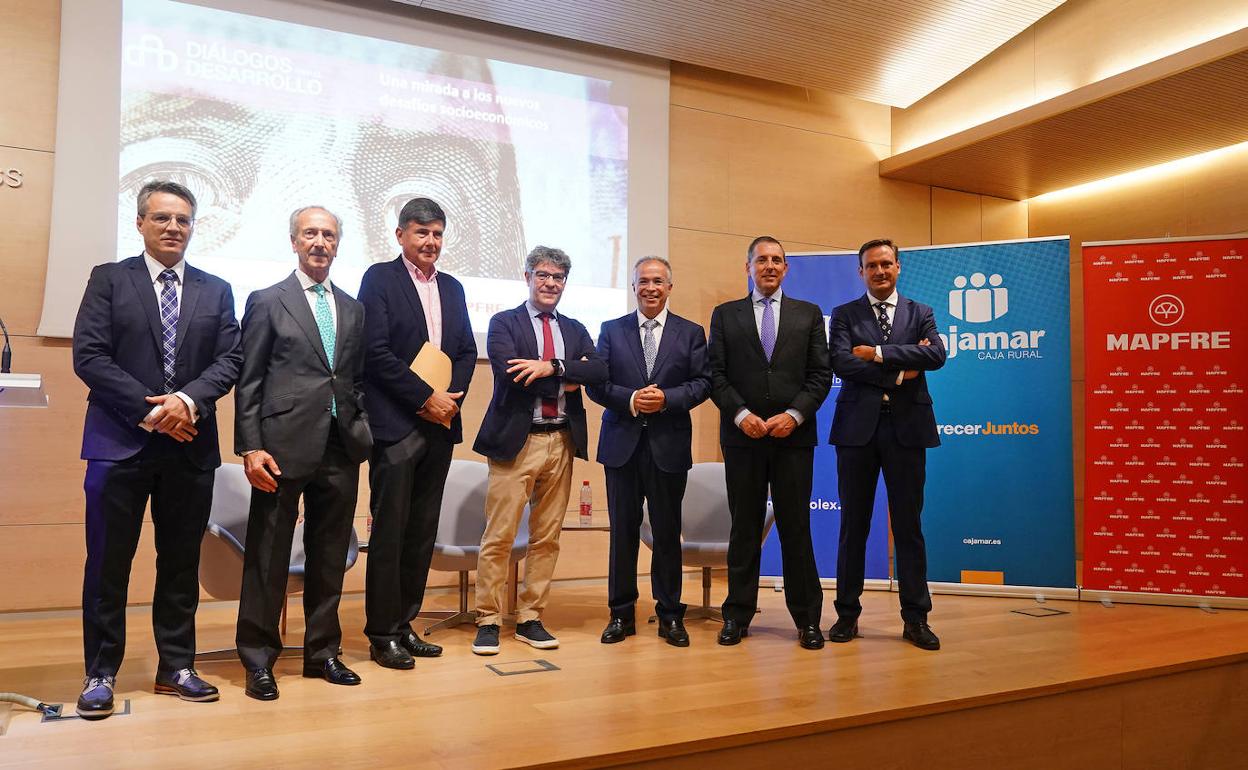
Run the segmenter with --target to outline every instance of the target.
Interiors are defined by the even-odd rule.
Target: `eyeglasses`
[[[184,229],[191,227],[195,223],[193,219],[184,215],[172,215],[165,213],[154,213],[156,214],[144,215],[146,219],[159,226],[164,227],[168,225],[171,221],[175,222],[178,227]]]
[[[544,271],[537,271],[532,274],[538,283],[543,283],[547,281],[552,281],[557,284],[563,285],[567,279],[567,275],[562,273],[551,273]]]

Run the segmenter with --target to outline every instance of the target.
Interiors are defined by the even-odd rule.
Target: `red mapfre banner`
[[[1177,240],[1083,245],[1086,374],[1086,440],[1083,586],[1089,589],[1219,597],[1248,597],[1248,472],[1248,395],[1248,238]]]

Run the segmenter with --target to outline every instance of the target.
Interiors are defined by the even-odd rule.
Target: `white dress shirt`
[[[144,251],[144,260],[150,276],[159,309],[164,283],[160,276],[166,267]],[[179,313],[182,307],[182,298],[185,270],[185,260],[181,259],[171,269],[176,273],[175,289]],[[152,433],[155,420],[163,410],[162,405],[156,404],[139,424],[140,428]],[[186,405],[189,411],[192,423],[198,421],[198,413],[194,401],[184,393],[180,391],[174,392]]]
[[[565,393],[560,386],[557,398],[557,416],[553,419],[542,417],[542,397],[535,398],[532,422],[537,423],[553,423],[566,421],[566,402]],[[544,343],[543,320],[538,317],[541,312],[530,301],[526,301],[525,306],[531,321],[537,344],[538,358],[542,357]],[[564,342],[559,323],[559,314],[555,311],[551,311],[552,318],[550,324],[555,349],[553,358],[565,360],[565,351]]]
[[[442,313],[440,303],[440,291],[437,279],[438,272],[435,266],[431,273],[427,276],[413,263],[404,256],[402,260],[410,275],[420,300],[426,323],[430,343],[441,350],[442,342]]]
[[[764,310],[764,295],[755,287],[751,294],[756,329],[761,339]],[[772,305],[774,319],[776,344],[779,344],[779,335],[781,304],[783,293],[781,287],[777,287],[771,297],[774,301]],[[742,407],[734,417],[734,424],[739,427],[742,421],[751,413],[748,408]],[[804,420],[803,415],[797,410],[790,408],[785,411],[796,420],[796,424],[800,426]]]
[[[297,269],[294,273],[302,287],[304,295],[315,319],[318,294],[312,289],[318,283],[302,271]],[[331,282],[328,277],[322,282],[326,290],[325,294],[336,333],[338,328],[336,303]]]
[[[652,331],[655,342],[656,357],[668,316],[668,309],[665,303],[663,309],[652,319],[659,324]],[[642,325],[649,320],[639,309],[636,313],[639,327],[639,337],[642,346],[644,363],[644,354],[646,330]],[[635,390],[629,399],[629,409],[633,416],[637,416],[638,412],[635,406],[635,397],[638,391]]]
[[[894,322],[896,309],[899,299],[898,291],[894,290],[887,299],[878,300],[868,292],[866,296],[877,324],[879,314],[876,305],[881,301],[885,303],[885,311],[891,329]],[[882,346],[878,345],[875,348],[875,362],[883,364],[884,360]],[[901,385],[904,379],[904,370],[898,373],[896,384]],[[889,396],[884,393],[883,400],[888,402]]]

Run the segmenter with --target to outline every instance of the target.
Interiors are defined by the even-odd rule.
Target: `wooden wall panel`
[[[1014,201],[986,196],[981,196],[981,240],[988,241],[1019,239],[1028,237],[1028,203],[1024,201]]]
[[[60,3],[53,0],[6,0],[0,7],[0,48],[5,62],[0,71],[0,92],[3,96],[3,107],[0,111],[0,146],[51,152],[54,144],[58,78],[60,19]]]
[[[981,196],[974,194],[934,187],[931,190],[932,221],[931,240],[932,244],[948,244],[973,243],[981,240]]]
[[[35,335],[42,306],[49,233],[52,184],[53,155],[49,152],[0,146],[0,169],[16,168],[23,172],[21,187],[0,186],[0,308],[0,314],[12,335]]]

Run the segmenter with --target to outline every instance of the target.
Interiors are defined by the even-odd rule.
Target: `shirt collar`
[[[531,318],[535,318],[541,314],[539,313],[545,312],[538,309],[533,305],[531,300],[526,300],[525,306]],[[551,315],[557,320],[559,316],[557,309],[550,311]]]
[[[155,283],[160,280],[160,274],[167,268],[151,256],[144,251],[144,257],[145,263],[151,277],[151,281]],[[185,260],[181,259],[171,268],[177,276],[177,281],[180,285],[184,283],[185,266]]]
[[[658,322],[658,328],[665,328],[669,310],[669,308],[665,305],[661,311],[655,316],[654,320]],[[640,326],[649,320],[639,309],[636,313],[638,321],[638,325]]]
[[[407,259],[405,255],[401,255],[402,262],[412,276],[417,280],[423,283],[431,283],[435,282],[438,274],[437,268],[435,264],[431,273],[428,277],[413,263]]]
[[[899,299],[899,294],[895,288],[891,295],[882,301],[889,306],[894,308],[897,306]],[[882,300],[877,300],[874,296],[867,292],[866,296],[869,303],[873,308]]]
[[[751,293],[752,302],[756,304],[762,302],[765,296],[755,287]],[[776,304],[780,302],[782,298],[782,288],[778,286],[776,290],[770,297],[775,300]]]
[[[303,291],[308,291],[317,283],[301,270],[297,269],[293,272],[298,280]],[[328,276],[323,282],[326,292],[332,294],[333,292],[332,285]]]

